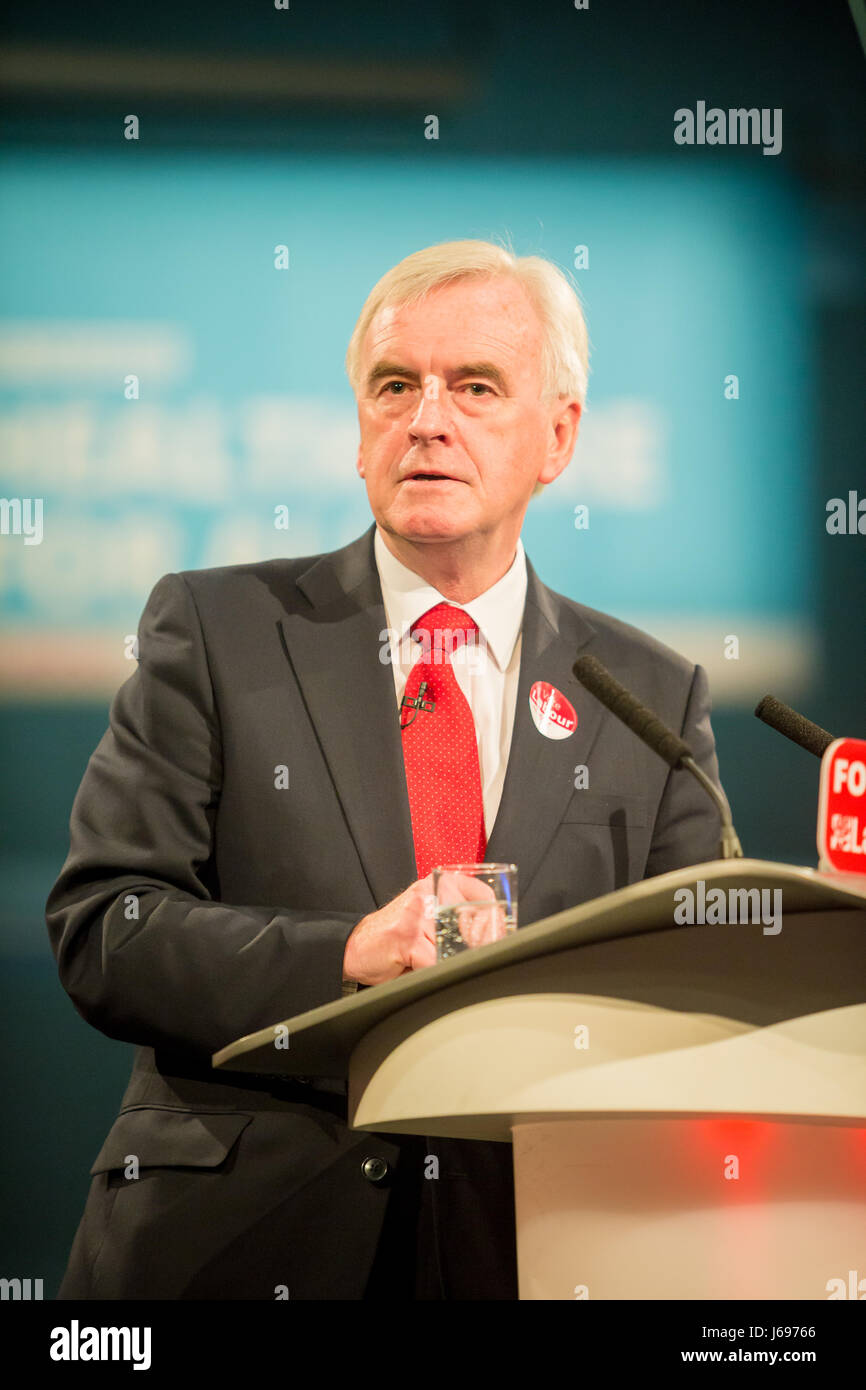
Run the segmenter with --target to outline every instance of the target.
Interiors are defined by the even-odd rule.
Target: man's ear
[[[548,484],[555,480],[570,462],[575,447],[582,410],[580,402],[573,398],[559,397],[551,417],[547,460],[539,476],[539,483]]]
[[[361,478],[365,478],[365,469],[363,461],[361,444],[359,446],[356,461],[356,470]]]

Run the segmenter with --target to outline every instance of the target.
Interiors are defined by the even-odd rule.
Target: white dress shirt
[[[484,593],[467,604],[451,605],[463,609],[480,629],[474,649],[458,648],[451,659],[455,677],[469,704],[475,724],[480,767],[486,836],[488,841],[499,807],[513,731],[520,661],[522,623],[527,584],[525,553],[519,537],[514,559],[507,573]],[[410,671],[420,657],[421,646],[410,637],[411,627],[434,605],[452,602],[392,555],[377,527],[374,540],[375,556],[384,602],[388,632],[382,639],[381,656],[392,665],[398,714]],[[345,997],[357,991],[357,981],[343,980],[342,992]]]
[[[490,837],[500,803],[513,730],[520,660],[522,622],[527,584],[525,553],[520,538],[509,570],[492,587],[468,603],[454,604],[391,554],[377,526],[373,545],[384,601],[388,630],[392,634],[391,659],[398,710],[411,670],[419,658],[421,647],[409,634],[413,624],[433,606],[446,602],[465,611],[480,629],[475,648],[457,648],[451,661],[455,677],[467,700],[475,722],[481,777],[486,837]]]

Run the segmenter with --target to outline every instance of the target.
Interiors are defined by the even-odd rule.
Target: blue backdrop
[[[798,270],[806,253],[800,200],[781,173],[641,162],[443,159],[433,144],[423,157],[401,160],[155,155],[6,155],[2,168],[6,204],[0,250],[9,269],[0,363],[3,494],[44,499],[41,545],[4,544],[0,618],[29,644],[29,660],[5,679],[31,693],[81,686],[81,660],[89,660],[88,693],[110,692],[125,673],[123,644],[153,583],[165,571],[335,548],[370,524],[366,498],[354,468],[358,426],[342,358],[363,299],[382,273],[412,249],[463,236],[508,240],[520,254],[541,253],[573,271],[585,306],[592,344],[589,403],[568,472],[530,508],[523,540],[546,582],[571,596],[640,624],[708,666],[717,702],[743,702],[764,692],[768,641],[788,696],[808,685],[814,600],[805,518],[811,433],[809,352]],[[578,505],[589,506],[589,529],[574,526]],[[288,247],[288,269],[274,267],[278,245]],[[274,526],[277,507],[288,508],[288,531]],[[129,374],[139,378],[137,400],[124,393]],[[741,642],[736,660],[724,646],[729,634]]]

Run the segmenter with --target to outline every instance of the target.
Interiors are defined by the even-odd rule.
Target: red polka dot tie
[[[466,611],[442,602],[423,615],[412,627],[412,636],[420,639],[421,655],[409,675],[400,710],[403,748],[418,877],[424,879],[435,865],[456,862],[484,862],[486,840],[480,770],[474,720],[468,703],[458,684],[451,663],[451,654],[479,631]]]

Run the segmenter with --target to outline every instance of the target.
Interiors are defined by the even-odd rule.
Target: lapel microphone
[[[414,721],[419,710],[430,712],[435,712],[435,701],[432,697],[428,700],[424,699],[429,683],[421,680],[417,696],[411,698],[404,695],[401,701],[401,709],[405,707],[413,711],[411,718],[404,723],[401,722],[401,729],[408,728]]]

